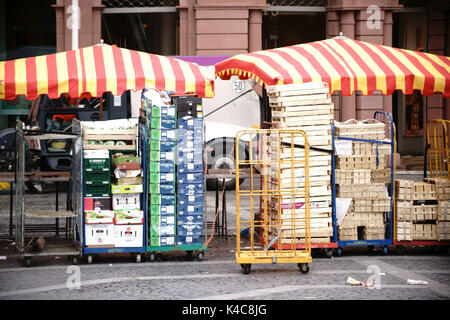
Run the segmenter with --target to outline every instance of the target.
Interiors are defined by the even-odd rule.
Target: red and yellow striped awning
[[[104,45],[96,45],[75,50],[40,56],[0,62],[0,100],[12,100],[18,95],[23,95],[30,100],[36,99],[40,94],[46,94],[51,98],[58,98],[64,93],[68,93],[73,98],[77,98],[85,93],[89,93],[94,97],[99,97],[105,92],[110,92],[114,95],[120,95],[127,90],[155,89],[160,90],[172,91],[176,94],[193,94],[203,97],[214,97],[214,91],[213,72],[208,72],[206,67],[174,58],[125,49],[114,46]]]
[[[215,65],[215,75],[225,80],[236,74],[241,79],[253,79],[265,86],[319,81],[329,83],[330,93],[339,91],[344,95],[352,95],[355,91],[359,91],[364,95],[370,95],[375,91],[379,91],[385,95],[390,95],[396,90],[400,90],[405,94],[412,94],[414,90],[420,90],[423,95],[431,95],[435,93],[441,93],[446,97],[450,97],[450,58],[442,56],[384,46],[348,39],[330,39],[326,40],[245,54],[239,54]]]

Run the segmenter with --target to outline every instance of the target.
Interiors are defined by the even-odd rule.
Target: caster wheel
[[[373,245],[369,245],[368,248],[368,252],[369,254],[373,254],[374,250],[374,246]]]
[[[87,256],[88,264],[92,264],[93,258],[93,256],[91,255],[89,255]]]
[[[300,263],[299,262],[298,267],[301,273],[305,274],[309,272],[309,265],[306,263]]]
[[[198,254],[198,259],[199,261],[203,261],[203,254],[204,253],[200,252]]]
[[[341,247],[340,247],[338,248],[337,249],[337,255],[338,257],[342,256],[343,251]]]
[[[193,252],[191,251],[186,251],[187,258],[188,260],[192,260],[193,256]]]
[[[150,253],[150,261],[153,262],[155,261],[155,253]]]
[[[78,257],[74,256],[72,259],[72,263],[73,265],[77,265],[78,263]]]
[[[243,273],[245,274],[249,274],[251,269],[251,264],[241,264],[242,270],[243,268]]]
[[[388,248],[389,247],[385,246],[383,248],[383,253],[384,255],[388,255]]]
[[[398,254],[402,255],[406,255],[406,250],[404,246],[397,246],[396,249],[398,253]]]
[[[31,265],[31,258],[26,258],[24,259],[25,265],[26,267],[30,267]]]
[[[137,254],[136,257],[136,263],[140,263],[142,258],[141,255],[142,254]]]
[[[333,256],[333,249],[331,248],[326,248],[325,251],[325,253],[328,258],[332,258]]]

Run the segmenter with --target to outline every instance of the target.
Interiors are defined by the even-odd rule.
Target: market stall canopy
[[[213,74],[206,68],[195,63],[188,62],[173,58],[126,49],[102,44],[59,53],[6,61],[0,61],[0,100],[12,100],[18,95],[23,95],[30,100],[36,99],[40,94],[46,94],[51,98],[58,98],[64,93],[68,93],[73,98],[77,98],[85,93],[89,93],[94,97],[99,97],[105,92],[110,92],[114,95],[120,95],[127,90],[153,89],[171,91],[177,94],[193,94],[202,97],[213,97]]]
[[[260,84],[265,86],[319,81],[328,83],[331,94],[336,91],[341,91],[342,95],[351,95],[356,91],[360,91],[364,95],[370,95],[375,91],[379,91],[385,95],[390,95],[396,90],[400,90],[405,94],[412,94],[414,90],[420,90],[423,95],[431,95],[435,93],[441,93],[446,97],[450,97],[450,58],[426,53],[389,47],[340,37],[326,40],[243,54],[239,54],[215,65],[215,75],[225,80],[236,74],[241,79],[252,78]]]

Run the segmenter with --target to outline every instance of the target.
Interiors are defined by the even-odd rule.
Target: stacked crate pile
[[[429,183],[435,185],[436,191],[438,217],[437,218],[437,224],[438,240],[443,241],[450,240],[450,179],[440,178],[425,178],[424,181]]]
[[[411,214],[412,214],[413,230],[413,240],[437,240],[437,225],[438,211],[436,185],[426,182],[413,182],[413,202]]]
[[[267,88],[274,126],[274,128],[287,129],[297,129],[305,131],[310,146],[315,147],[322,150],[309,150],[310,220],[310,227],[311,243],[329,243],[333,231],[332,227],[331,186],[330,176],[331,172],[331,158],[330,154],[331,146],[331,123],[334,117],[334,106],[330,98],[328,84],[319,82],[271,86]],[[291,159],[291,135],[281,135],[281,149],[277,150],[279,144],[278,137],[272,137],[268,143],[270,156],[274,161],[278,156],[278,150],[280,154],[280,160],[287,160]],[[269,171],[269,177],[272,183],[271,187],[276,189],[279,182],[282,190],[291,190],[291,164],[281,165],[280,172],[281,176],[278,176],[278,168],[272,165]],[[281,232],[281,243],[290,243],[292,235],[301,242],[304,242],[305,233],[304,224],[296,224],[293,231],[290,220],[286,219]],[[278,203],[278,198],[272,198],[269,204],[273,219],[277,217],[279,205],[283,217],[290,217],[293,206],[291,196],[281,196],[281,203]],[[304,188],[303,174],[304,170],[304,164],[296,164],[294,168],[295,182],[295,188]],[[305,198],[295,199],[295,208],[296,218],[304,219],[305,213],[303,205]],[[304,149],[296,147],[294,153],[295,160],[302,160],[305,156]],[[297,137],[293,144],[305,145],[303,137]]]
[[[413,227],[412,218],[413,196],[413,187],[414,181],[397,179],[395,181],[395,194],[396,200],[395,204],[396,220],[396,240],[401,241],[409,241],[413,240]]]
[[[197,245],[202,243],[203,227],[204,193],[203,158],[203,118],[188,116],[184,111],[180,114],[185,116],[178,119],[177,165],[178,198],[177,219],[177,244],[181,246],[186,245]]]
[[[336,166],[335,173],[336,197],[352,199],[350,206],[338,229],[338,240],[380,240],[385,239],[385,213],[391,211],[391,201],[388,192],[390,180],[390,171],[387,165],[392,146],[387,144],[373,143],[355,140],[336,140]],[[335,123],[336,137],[391,142],[386,136],[384,123],[373,121],[351,121],[344,123]]]
[[[177,115],[175,106],[168,105],[166,106],[152,106],[150,116],[151,130],[150,134],[149,191],[150,210],[149,229],[149,243],[151,247],[172,246],[175,244],[176,202],[175,176],[176,172],[175,162],[176,152],[176,131]]]

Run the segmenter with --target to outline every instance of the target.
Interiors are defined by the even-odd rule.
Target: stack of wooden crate
[[[305,132],[310,146],[315,147],[321,150],[309,150],[309,185],[311,243],[329,243],[333,234],[332,221],[332,200],[330,176],[331,172],[331,123],[334,117],[334,106],[330,98],[328,84],[319,82],[272,86],[267,88],[272,115],[272,121],[274,128],[285,129],[299,129]],[[302,242],[305,236],[304,223],[296,223],[293,229],[289,217],[293,209],[292,199],[283,196],[279,204],[280,199],[272,198],[270,204],[275,214],[279,205],[282,211],[282,218],[286,218],[281,231],[282,242],[286,243],[290,242],[292,236]],[[270,174],[273,187],[281,183],[281,189],[304,188],[304,164],[295,164],[294,169],[295,182],[291,180],[292,166],[281,164],[279,172],[277,167],[272,167]],[[292,141],[290,135],[281,135],[281,145],[276,136],[270,142],[270,153],[274,156],[278,156],[276,148],[280,145],[280,160],[289,159],[292,155],[290,145]],[[294,156],[296,160],[305,159],[305,150],[297,145],[305,145],[304,138],[299,137],[294,140],[295,147]],[[304,218],[304,198],[295,198],[295,214]]]
[[[437,200],[436,185],[426,182],[413,182],[413,195],[412,218],[414,231],[413,234],[413,240],[437,240]]]
[[[395,182],[395,194],[396,200],[395,204],[396,220],[396,239],[399,241],[409,241],[413,240],[412,208],[413,206],[413,181],[396,179]]]
[[[426,178],[423,180],[436,186],[437,207],[438,217],[437,222],[438,240],[443,241],[450,240],[450,179],[436,178]]]
[[[385,239],[385,220],[384,213],[390,212],[390,198],[388,192],[388,186],[390,182],[390,170],[388,166],[387,156],[391,153],[391,148],[390,144],[372,143],[354,140],[339,140],[335,140],[340,150],[336,149],[336,166],[335,171],[336,197],[352,199],[350,206],[338,228],[338,240],[378,240]],[[345,123],[335,123],[335,136],[339,137],[390,142],[385,133],[385,123],[373,121],[349,121]]]

